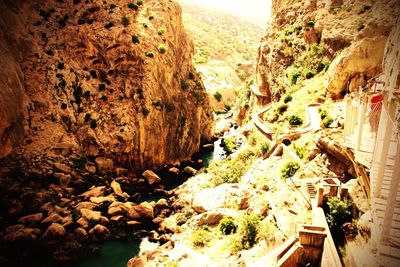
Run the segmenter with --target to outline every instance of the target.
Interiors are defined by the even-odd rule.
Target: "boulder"
[[[106,188],[105,186],[97,186],[99,187],[94,187],[89,190],[85,192],[78,196],[87,197],[85,198],[95,197],[99,197],[104,195]]]
[[[58,179],[60,187],[64,188],[68,187],[68,185],[72,179],[72,176],[69,174],[60,173],[56,173],[55,172],[54,177]]]
[[[115,197],[112,195],[107,195],[109,196],[94,197],[90,197],[90,202],[97,204],[101,204],[105,202],[112,202],[116,201]]]
[[[122,215],[126,215],[131,207],[129,207],[131,206],[121,202],[114,202],[109,206],[108,213],[111,216]]]
[[[111,185],[111,187],[116,195],[124,199],[125,200],[129,198],[129,195],[126,193],[122,191],[121,186],[118,182],[114,181],[112,181],[110,187]]]
[[[60,163],[54,163],[54,165],[55,169],[56,169],[61,172],[66,174],[70,173],[71,170],[70,167],[64,164]]]
[[[192,202],[192,207],[196,212],[200,213],[211,210],[219,208],[226,208],[235,204],[237,209],[246,209],[249,205],[249,201],[251,196],[251,190],[247,186],[236,184],[222,184],[214,188],[207,188],[202,190],[195,195]]]
[[[98,206],[98,205],[92,202],[86,201],[82,201],[84,202],[79,202],[76,206],[75,208],[78,210],[82,209],[83,208],[87,209],[92,210]]]
[[[176,175],[180,174],[178,173],[180,172],[178,168],[174,167],[170,168],[169,168],[168,172],[172,173]]]
[[[80,227],[79,227],[74,230],[74,232],[75,236],[80,240],[86,240],[88,236],[88,234],[87,232],[84,228]]]
[[[43,237],[48,238],[60,238],[65,236],[66,232],[65,228],[60,224],[56,223],[52,223],[48,228],[44,234]]]
[[[32,225],[38,223],[42,220],[43,216],[43,214],[41,213],[35,213],[30,215],[24,216],[18,219],[18,223],[26,225]]]
[[[231,209],[220,208],[222,209],[216,209],[194,216],[188,223],[188,224],[197,226],[210,225],[210,226],[214,225],[219,224],[220,220],[226,217],[234,218],[238,218],[238,212]]]
[[[160,226],[159,229],[164,232],[179,233],[181,232],[181,228],[177,223],[176,217],[175,216],[171,216],[162,221]]]
[[[183,173],[185,173],[192,176],[196,174],[197,172],[197,170],[189,166],[186,166],[183,171],[185,172]]]
[[[105,226],[98,224],[91,229],[90,228],[89,234],[93,236],[95,240],[105,240],[109,239],[111,235],[109,230]]]
[[[81,210],[80,208],[80,212],[82,216],[82,218],[86,219],[88,221],[92,221],[96,222],[105,223],[109,222],[108,218],[107,218],[104,216],[102,216],[100,211],[94,211],[87,209],[82,208]]]
[[[23,225],[22,228],[19,226],[17,227],[7,228],[8,230],[6,234],[2,237],[4,240],[12,242],[19,241],[36,241],[41,233],[41,230],[36,228],[25,228]]]
[[[143,175],[141,176],[145,177],[149,185],[155,185],[160,183],[161,182],[161,178],[156,174],[152,171],[151,170],[147,170],[141,174]]]
[[[135,257],[130,259],[127,264],[127,267],[143,267],[147,266],[147,257],[145,256],[137,256]]]
[[[113,160],[108,158],[103,157],[99,157],[95,159],[95,164],[96,162],[97,169],[99,173],[106,173],[111,171],[114,169],[114,165]]]
[[[134,205],[129,209],[128,214],[129,218],[136,220],[146,221],[147,220],[152,220],[154,217],[154,213],[153,208],[151,204],[147,202],[143,202],[138,205]]]
[[[72,180],[72,176],[69,174],[67,174],[56,172],[54,175],[58,180],[59,185],[64,188],[67,187],[68,187],[68,185],[71,181]]]
[[[51,213],[48,217],[43,220],[42,223],[59,223],[63,221],[63,216],[62,218],[59,214],[55,213]]]

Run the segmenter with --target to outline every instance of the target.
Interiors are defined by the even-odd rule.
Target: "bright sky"
[[[234,15],[246,20],[250,21],[266,29],[267,22],[269,19],[271,11],[271,0],[180,0],[181,2],[192,3],[197,5],[220,10]]]

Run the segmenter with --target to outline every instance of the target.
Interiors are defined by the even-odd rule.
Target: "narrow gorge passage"
[[[0,267],[62,267],[223,266],[399,266],[399,172],[396,166],[400,165],[400,6],[397,0],[134,0],[109,1],[97,0],[0,0],[0,192]]]

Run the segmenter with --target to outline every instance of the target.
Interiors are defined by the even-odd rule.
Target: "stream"
[[[95,255],[82,259],[72,264],[70,263],[56,265],[52,264],[41,266],[39,267],[65,267],[69,266],[82,267],[125,267],[129,259],[135,256],[137,256],[140,250],[141,239],[133,239],[131,240],[111,240],[98,244],[100,252]],[[199,159],[203,160],[203,168],[206,168],[214,160],[220,160],[227,156],[221,144],[222,139],[220,138],[214,142],[214,148],[202,151],[193,157],[197,160]],[[164,196],[162,196],[155,194],[143,200],[149,202],[158,200]],[[170,190],[177,187],[182,183],[174,183],[166,185],[166,189]]]

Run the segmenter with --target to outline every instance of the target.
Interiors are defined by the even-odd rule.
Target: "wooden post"
[[[318,186],[317,199],[317,205],[318,207],[322,207],[323,203],[324,195],[324,189],[322,185],[320,185]]]
[[[362,99],[361,106],[358,111],[358,120],[355,144],[355,149],[354,147],[355,153],[360,150],[360,146],[362,141],[362,137],[364,121],[366,112],[366,104],[364,101],[364,99]]]

